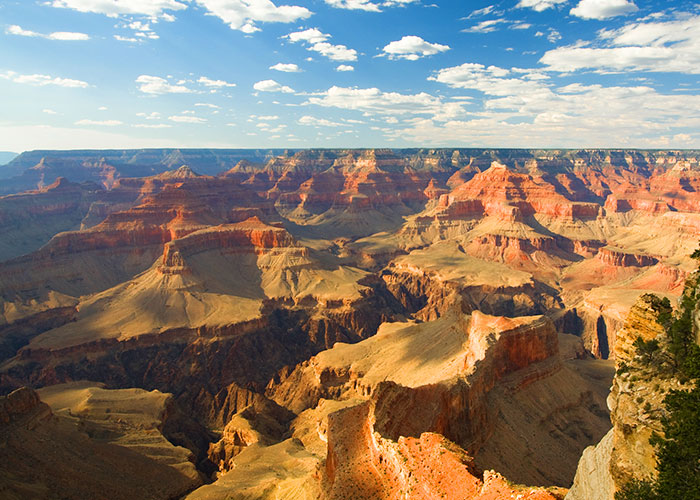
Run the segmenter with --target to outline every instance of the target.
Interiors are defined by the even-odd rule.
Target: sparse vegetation
[[[666,333],[666,339],[645,341],[639,338],[634,343],[638,357],[647,368],[652,367],[661,372],[666,365],[670,367],[673,375],[682,383],[694,383],[691,390],[671,390],[664,399],[666,415],[661,419],[663,434],[653,434],[649,442],[657,448],[657,478],[650,481],[631,481],[623,486],[615,495],[615,500],[700,500],[700,419],[700,349],[695,340],[696,336],[693,326],[693,315],[698,299],[698,279],[696,274],[687,282],[677,313],[673,315],[669,299],[662,299],[658,319]],[[643,408],[648,412],[653,408],[648,401]],[[691,257],[700,260],[700,248]]]

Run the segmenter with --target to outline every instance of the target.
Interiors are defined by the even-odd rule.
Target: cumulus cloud
[[[449,46],[436,43],[430,43],[418,36],[409,35],[411,36],[404,36],[399,40],[390,42],[383,49],[383,53],[391,59],[399,59],[416,60],[422,57],[433,55],[450,50]]]
[[[481,91],[488,95],[502,96],[516,94],[527,94],[546,91],[546,87],[541,82],[547,76],[535,70],[519,70],[507,69],[494,66],[486,66],[476,63],[466,63],[459,66],[443,68],[427,79],[445,84],[453,88],[471,89]]]
[[[278,63],[269,67],[270,69],[282,72],[301,72],[301,70],[297,64],[291,63]]]
[[[288,86],[282,85],[274,80],[270,79],[266,80],[260,81],[254,84],[253,88],[258,91],[265,92],[273,92],[292,93],[295,91]]]
[[[354,67],[350,65],[341,64],[336,67],[336,71],[341,72],[349,72],[354,71]]]
[[[430,79],[455,88],[475,90],[483,94],[483,100],[470,103],[469,119],[452,119],[439,123],[430,118],[416,117],[403,120],[410,126],[396,129],[390,136],[400,140],[410,140],[415,142],[445,144],[468,141],[486,146],[534,147],[662,147],[680,143],[682,137],[700,128],[700,95],[682,95],[664,94],[646,85],[618,86],[588,85],[574,82],[560,87],[538,68],[502,68],[471,63],[435,71]]]
[[[204,76],[200,76],[197,82],[207,87],[215,88],[234,87],[237,85],[223,80],[215,80]]]
[[[133,31],[133,36],[114,35],[114,38],[120,41],[131,42],[142,42],[148,39],[153,39],[151,40],[159,39],[159,36],[151,28],[149,22],[135,21],[130,21],[121,25],[122,28],[129,29]]]
[[[320,127],[318,126],[329,127],[333,127],[346,126],[345,124],[334,122],[323,118],[319,118],[307,115],[301,117],[298,121],[299,124],[309,126],[313,126]]]
[[[135,115],[146,119],[149,120],[159,119],[161,117],[160,113],[156,112],[147,113],[143,112],[140,112]]]
[[[120,125],[124,122],[117,120],[100,120],[82,119],[75,122],[75,125],[99,126],[115,126]]]
[[[381,7],[391,7],[405,5],[419,1],[417,0],[385,0],[382,2],[374,2],[370,0],[324,0],[327,4],[337,8],[352,10],[361,10],[373,12],[381,12]]]
[[[71,0],[53,0],[49,2],[53,7],[73,9],[82,12],[87,12],[101,14],[113,17],[124,14],[141,15],[155,17],[164,15],[166,10],[176,11],[188,8],[186,3],[178,0]]]
[[[195,103],[194,106],[199,107],[204,107],[212,109],[220,109],[220,106],[211,103],[207,103],[197,102],[199,103]]]
[[[305,30],[294,32],[288,34],[283,37],[289,39],[289,41],[294,43],[297,42],[316,43],[326,41],[330,36],[330,35],[322,33],[319,29],[315,28],[310,28]]]
[[[138,85],[139,91],[150,94],[159,95],[157,94],[180,93],[192,93],[193,91],[184,85],[178,84],[171,84],[165,79],[160,77],[148,75],[139,75],[135,81]]]
[[[390,136],[419,143],[448,144],[470,142],[488,147],[605,147],[668,147],[672,144],[682,147],[681,140],[689,134],[688,130],[697,130],[700,125],[700,96],[687,96],[660,94],[653,88],[642,86],[628,87],[575,84],[575,87],[564,87],[534,94],[518,93],[487,100],[483,112],[475,112],[471,120],[452,120],[440,123],[424,118],[409,120],[410,127],[396,129]]]
[[[45,108],[47,109],[43,109],[42,112],[48,114],[52,115],[56,115],[57,113],[57,112],[51,109]]]
[[[212,14],[218,17],[232,29],[242,31],[246,33],[252,33],[260,29],[256,26],[256,22],[273,22],[288,23],[307,18],[313,13],[304,7],[291,5],[284,5],[278,6],[269,0],[197,0],[197,3],[203,6]]]
[[[586,19],[595,19],[600,20],[637,11],[638,9],[633,1],[625,0],[580,0],[579,4],[570,10],[570,14],[576,16]]]
[[[334,61],[353,61],[357,60],[357,51],[344,45],[335,45],[325,41],[332,37],[322,32],[316,28],[311,28],[301,31],[293,32],[283,36],[293,43],[301,42],[307,45],[307,50],[317,52]]]
[[[575,45],[559,47],[545,53],[539,61],[548,66],[549,71],[570,72],[583,69],[591,69],[601,71],[626,71],[677,72],[693,74],[700,74],[700,15],[668,21],[653,21],[632,23],[616,30],[602,30],[596,43],[584,42]]]
[[[11,25],[6,29],[6,33],[8,34],[20,36],[45,38],[46,39],[64,41],[80,41],[89,40],[90,38],[88,34],[77,32],[53,32],[48,34],[44,34],[24,29],[17,25]]]
[[[26,84],[36,86],[41,86],[52,85],[69,88],[86,88],[90,85],[84,81],[73,79],[63,78],[40,74],[33,74],[27,75],[19,74],[13,71],[7,71],[0,74],[0,78],[6,79],[21,84]]]
[[[553,7],[560,4],[566,3],[569,0],[520,0],[516,7],[525,8],[530,8],[536,11],[540,12]]]
[[[423,92],[416,94],[404,94],[393,92],[383,92],[377,88],[346,88],[334,86],[319,95],[310,97],[304,104],[360,111],[369,115],[376,114],[380,115],[427,114],[432,115],[435,120],[446,120],[459,115],[463,112],[462,103],[445,103],[439,98]]]
[[[198,117],[190,115],[174,115],[167,118],[174,122],[181,123],[200,124],[208,121],[204,118]]]

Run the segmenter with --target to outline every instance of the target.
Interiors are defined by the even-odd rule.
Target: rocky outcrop
[[[621,267],[643,267],[655,265],[659,262],[657,258],[649,255],[644,255],[629,253],[610,247],[603,247],[598,252],[598,257],[604,264]]]
[[[608,399],[608,405],[611,411],[610,416],[613,427],[599,444],[586,450],[581,458],[573,485],[566,499],[573,500],[593,498],[604,500],[613,500],[615,492],[632,480],[649,480],[656,476],[656,449],[648,442],[653,433],[662,434],[661,419],[665,413],[663,401],[668,391],[684,388],[676,378],[665,376],[640,358],[633,344],[638,337],[645,341],[656,340],[664,341],[665,330],[658,320],[659,314],[665,307],[659,297],[647,294],[641,296],[630,310],[624,325],[617,334],[614,349],[617,370]]]
[[[41,402],[37,393],[31,389],[26,387],[22,387],[12,392],[6,396],[0,396],[0,429],[0,433],[4,434],[11,431],[11,426],[16,425],[21,425],[30,429],[42,422],[48,419],[52,416],[50,408],[45,404]]]
[[[154,422],[140,421],[141,427],[136,429],[132,424],[144,416],[142,408],[119,415],[119,410],[115,407],[112,426],[107,430],[102,425],[111,418],[109,406],[94,420],[95,414],[82,418],[92,410],[88,405],[74,409],[80,416],[66,414],[65,410],[53,412],[33,389],[21,388],[4,397],[0,397],[0,496],[9,500],[67,498],[92,498],[103,497],[118,500],[147,496],[154,499],[166,500],[183,494],[201,484],[201,479],[189,461],[189,474],[184,463],[181,469],[177,459],[188,455],[189,451],[174,446],[164,439],[160,431],[153,426]],[[172,450],[171,455],[156,452],[158,436],[161,451]]]
[[[438,434],[424,433],[417,437],[401,437],[396,441],[386,439],[373,430],[370,404],[366,403],[338,411],[328,416],[328,450],[322,477],[322,487],[328,500],[346,498],[350,493],[354,498],[365,499],[376,498],[391,499],[408,498],[423,499],[443,498],[450,499],[470,498],[477,499],[502,499],[511,498],[549,500],[562,497],[540,488],[531,488],[513,485],[495,471],[478,472],[471,459],[463,450]]]
[[[618,333],[614,345],[614,353],[617,367],[629,362],[635,357],[636,349],[632,344],[640,337],[645,341],[652,340],[665,333],[664,327],[658,323],[657,319],[659,314],[662,309],[661,299],[654,295],[646,294],[641,296],[630,310],[623,326]]]
[[[459,319],[461,314],[450,313],[436,321],[414,325],[385,325],[374,337],[352,346],[338,345],[302,364],[267,390],[271,398],[298,413],[307,408],[313,408],[323,399],[350,400],[368,400],[372,433],[394,442],[404,438],[419,438],[423,432],[438,432],[475,455],[488,448],[487,466],[497,468],[503,463],[495,444],[509,433],[497,434],[498,415],[507,408],[533,406],[533,412],[551,412],[543,421],[559,420],[554,414],[564,411],[559,405],[581,413],[582,421],[607,420],[602,401],[591,401],[592,395],[578,394],[581,388],[572,383],[566,395],[533,405],[528,395],[511,407],[504,394],[523,393],[532,385],[551,379],[555,387],[572,375],[558,375],[563,368],[558,358],[557,339],[551,323],[544,318],[498,318],[475,312],[467,319]],[[568,470],[550,466],[549,481],[565,484],[571,480],[578,453],[566,458]],[[597,440],[607,429],[594,425],[581,433],[593,432]],[[535,472],[521,469],[518,473],[520,482],[535,477]],[[565,441],[581,450],[588,442],[573,444],[578,438],[567,437]]]
[[[610,472],[610,462],[614,444],[613,432],[612,428],[597,445],[586,448],[581,457],[572,486],[566,496],[564,500],[610,500],[614,499],[615,485]]]

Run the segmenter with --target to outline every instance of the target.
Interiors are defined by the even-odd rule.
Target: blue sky
[[[501,1],[349,0],[0,0],[0,150],[147,147],[414,147],[419,146],[700,148],[700,5],[694,1],[599,0],[505,0]]]

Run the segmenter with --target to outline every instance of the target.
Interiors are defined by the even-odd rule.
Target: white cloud
[[[159,39],[159,36],[151,28],[149,22],[135,21],[130,21],[122,25],[123,28],[126,28],[134,31],[133,37],[126,37],[119,35],[115,35],[115,38],[120,41],[135,42],[142,42],[148,39]],[[156,19],[152,19],[153,22],[157,21]]]
[[[419,114],[431,114],[435,120],[445,120],[459,116],[463,111],[462,103],[445,103],[439,98],[423,92],[416,94],[402,94],[394,92],[383,92],[376,88],[346,88],[334,86],[319,96],[310,97],[304,104],[309,104],[335,108],[360,111],[369,115],[373,114],[386,115]]]
[[[215,80],[208,78],[204,76],[200,76],[197,82],[207,87],[219,88],[228,87],[234,87],[237,85],[234,83],[230,83],[223,80]]]
[[[292,93],[295,91],[293,89],[287,86],[282,85],[274,80],[269,79],[257,82],[253,86],[255,90],[265,92],[275,92]]]
[[[88,34],[77,32],[53,32],[49,34],[44,34],[32,31],[26,30],[17,25],[11,25],[6,30],[7,34],[30,37],[37,37],[54,40],[65,41],[80,41],[89,40],[90,38]]]
[[[279,119],[279,116],[277,115],[263,115],[261,116],[254,116],[260,121],[274,121]]]
[[[299,41],[309,43],[311,44],[320,42],[325,41],[331,36],[323,33],[316,28],[310,28],[302,31],[294,32],[287,34],[282,38],[288,38],[290,42],[294,43]]]
[[[506,22],[506,20],[502,18],[497,19],[485,20],[480,22],[476,25],[462,30],[463,32],[480,33],[489,33],[497,30],[498,25]]]
[[[99,126],[115,126],[120,125],[124,122],[117,120],[100,120],[82,119],[75,122],[75,125]]]
[[[173,122],[182,123],[199,124],[207,122],[207,120],[203,118],[198,117],[189,115],[174,115],[167,118]]]
[[[457,142],[493,147],[632,147],[683,147],[683,141],[700,127],[700,96],[664,95],[649,87],[608,87],[576,84],[543,92],[530,93],[521,90],[505,96],[487,100],[483,111],[473,113],[474,118],[469,120],[451,120],[438,125],[431,119],[413,119],[409,127],[395,130],[393,137],[418,143],[448,144]]]
[[[408,35],[410,36],[403,36],[399,41],[392,41],[383,48],[383,53],[392,59],[399,59],[416,60],[422,57],[433,55],[450,50],[449,46],[436,43],[430,43],[418,36]]]
[[[206,107],[212,109],[220,109],[220,106],[213,104],[209,103],[205,103],[197,102],[199,103],[195,103],[194,106],[201,107]]]
[[[625,0],[580,0],[579,4],[570,10],[570,14],[576,16],[586,19],[596,19],[600,20],[637,11],[638,9],[633,1]]]
[[[516,7],[525,8],[531,8],[536,11],[540,12],[553,7],[560,4],[568,2],[568,0],[520,0]]]
[[[161,129],[162,128],[172,128],[172,125],[168,124],[135,124],[131,127],[138,128]]]
[[[131,37],[126,37],[119,35],[115,34],[114,37],[116,40],[124,42],[137,43],[143,41],[142,39]]]
[[[349,72],[354,71],[354,67],[350,65],[341,64],[336,67],[336,71],[341,72]]]
[[[114,17],[124,14],[141,15],[155,17],[163,15],[165,10],[179,10],[187,8],[187,4],[177,0],[54,0],[49,2],[51,6],[61,8],[68,8],[82,12],[88,12],[102,14]]]
[[[700,74],[700,14],[670,21],[656,21],[632,23],[618,29],[599,31],[598,47],[589,42],[582,42],[575,45],[560,47],[546,52],[540,60],[549,70],[561,72],[570,72],[582,69],[592,69],[602,71],[625,71],[678,72],[692,74]]]
[[[260,30],[254,23],[259,22],[275,22],[288,23],[311,16],[312,12],[304,7],[289,5],[277,6],[269,0],[197,0],[197,3],[205,7],[208,11],[222,20],[232,29],[242,31],[246,33],[252,33]]]
[[[143,112],[138,112],[140,113],[136,113],[136,116],[142,117],[148,120],[151,120],[160,119],[161,116],[160,113],[156,112],[147,113]]]
[[[287,126],[283,124],[275,125],[265,122],[261,122],[257,124],[256,123],[256,127],[265,132],[270,133],[276,133],[280,132],[286,128]]]
[[[318,42],[307,48],[307,50],[315,51],[328,58],[335,61],[357,61],[357,53],[355,49],[350,49],[344,45],[334,45],[327,42]]]
[[[558,42],[562,37],[560,33],[557,30],[550,28],[546,38],[549,42],[554,43]]]
[[[41,86],[52,85],[69,88],[85,88],[90,87],[88,83],[80,80],[63,78],[40,74],[22,75],[12,71],[7,71],[0,74],[0,78],[8,79],[16,83],[33,85],[34,86]]]
[[[322,32],[316,28],[311,28],[302,31],[294,32],[288,34],[283,37],[288,39],[291,43],[300,42],[307,44],[307,50],[317,52],[335,61],[353,61],[357,60],[357,51],[344,45],[335,45],[325,41],[332,37]]]
[[[682,138],[700,129],[700,95],[665,95],[648,86],[617,86],[589,85],[574,83],[557,87],[540,69],[487,67],[481,64],[467,63],[438,71],[429,78],[452,87],[475,90],[484,94],[481,106],[476,102],[470,104],[469,119],[450,119],[441,124],[435,120],[415,117],[404,121],[411,125],[391,133],[395,139],[420,143],[448,144],[457,142],[494,147],[635,147],[667,147],[671,144],[680,145]]]
[[[309,126],[317,126],[331,127],[348,126],[341,123],[333,122],[323,118],[318,118],[306,115],[301,117],[298,121],[299,124]]]
[[[494,5],[490,5],[484,8],[475,10],[470,13],[465,19],[470,19],[474,17],[478,17],[490,14],[494,9],[495,7]]]
[[[297,64],[291,63],[278,63],[269,67],[270,69],[282,72],[301,72],[301,70]]]
[[[139,86],[139,91],[150,94],[185,93],[190,93],[194,91],[182,85],[174,84],[169,83],[166,79],[160,77],[148,75],[140,75],[135,81]]]
[[[89,40],[90,38],[88,34],[77,32],[53,32],[46,37],[53,40],[72,41],[80,41]]]
[[[45,36],[38,33],[32,31],[26,30],[17,25],[11,25],[5,30],[6,34],[16,35],[19,36],[34,37]]]
[[[352,10],[360,10],[376,12],[380,12],[381,10],[379,5],[369,0],[325,0],[327,4],[337,8]]]
[[[416,2],[419,0],[385,0],[382,2],[374,2],[370,0],[325,0],[326,3],[336,8],[351,10],[361,10],[373,12],[381,12],[381,7],[388,7],[401,6]]]
[[[48,109],[43,109],[42,112],[48,114],[52,115],[56,115],[57,113],[56,111],[46,108]]]
[[[108,108],[105,106],[101,106],[97,108],[99,111],[106,111]]]
[[[453,88],[457,88],[478,90],[488,95],[504,96],[515,94],[530,94],[547,90],[539,80],[547,77],[535,70],[515,71],[493,66],[487,67],[481,64],[473,63],[466,63],[459,66],[445,68],[436,72],[429,80],[440,82]]]

